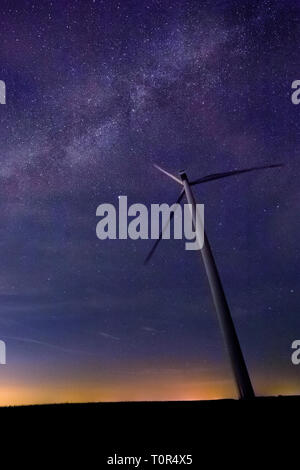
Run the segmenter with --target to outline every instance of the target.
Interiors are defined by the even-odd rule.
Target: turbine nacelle
[[[187,175],[185,170],[180,170],[179,173],[179,175],[182,181],[187,180]]]

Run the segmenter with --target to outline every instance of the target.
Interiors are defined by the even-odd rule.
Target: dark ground
[[[5,450],[9,456],[8,463],[20,468],[23,466],[44,469],[47,463],[51,469],[70,467],[76,464],[84,468],[117,468],[106,463],[108,457],[116,453],[122,456],[141,456],[146,459],[152,454],[193,454],[193,465],[154,465],[144,462],[138,469],[165,468],[224,468],[270,468],[275,465],[285,470],[292,466],[297,469],[300,459],[300,397],[258,398],[250,402],[231,400],[192,402],[112,403],[50,405],[0,408],[1,436],[1,454],[3,459]],[[117,465],[121,469],[134,467],[122,465]]]

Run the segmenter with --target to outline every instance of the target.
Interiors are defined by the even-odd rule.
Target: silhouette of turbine
[[[228,353],[233,373],[239,396],[242,399],[253,399],[255,395],[234,324],[217,267],[208,238],[204,230],[204,242],[201,251],[202,258],[208,280],[213,301],[226,348]],[[198,233],[199,227],[196,218],[197,211],[195,199],[191,187],[195,185],[223,178],[257,170],[275,168],[284,166],[280,163],[227,172],[211,174],[193,181],[189,181],[185,171],[179,172],[180,179],[157,165],[153,165],[160,171],[183,187],[181,192],[176,202],[178,205],[185,195],[191,209],[193,225],[197,238],[202,236]],[[145,260],[145,264],[150,260],[158,245],[168,224],[161,230],[157,240]],[[174,216],[174,210],[170,215],[169,224]]]

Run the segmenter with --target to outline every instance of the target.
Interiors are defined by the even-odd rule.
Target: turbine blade
[[[178,178],[172,174],[163,169],[159,166],[156,164],[154,164],[154,167],[163,173],[168,176],[175,181],[181,185],[183,185],[182,181]]]
[[[159,237],[155,242],[152,248],[146,258],[144,262],[144,265],[148,263],[155,251],[165,231],[170,223],[174,217],[175,213],[175,211],[173,212],[171,212],[169,220],[167,222],[160,232]],[[176,204],[179,204],[182,199],[184,195],[184,189],[183,189],[180,194],[176,202]]]
[[[226,177],[253,171],[257,170],[273,168],[285,166],[282,164],[273,164],[271,165],[259,166],[241,170],[235,170],[227,172],[211,174],[193,181],[189,185],[194,185],[214,180]]]

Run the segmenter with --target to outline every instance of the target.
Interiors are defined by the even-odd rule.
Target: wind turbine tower
[[[224,290],[209,241],[205,231],[204,232],[204,242],[201,250],[201,254],[205,270],[209,284],[212,298],[225,345],[230,361],[233,374],[240,399],[251,399],[255,397],[254,391],[251,382],[236,330],[225,294]],[[201,237],[200,233],[197,233],[199,226],[196,222],[197,212],[195,198],[192,190],[192,186],[210,181],[251,171],[270,168],[281,167],[281,164],[270,165],[221,173],[213,174],[190,182],[185,171],[181,171],[178,178],[157,165],[155,167],[183,187],[177,202],[179,204],[185,194],[188,204],[190,205],[194,230],[196,231],[196,237]],[[162,231],[145,261],[147,263],[152,256],[160,240],[162,239],[163,231]],[[169,223],[174,216],[172,211]]]

